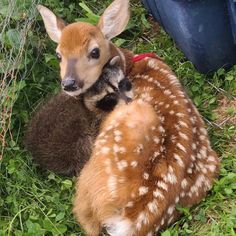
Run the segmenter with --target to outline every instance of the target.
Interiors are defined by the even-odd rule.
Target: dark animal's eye
[[[62,58],[60,53],[56,52],[56,56],[59,61],[61,61]]]
[[[100,56],[100,52],[99,48],[95,48],[91,51],[90,56],[90,57],[94,59],[98,59]]]

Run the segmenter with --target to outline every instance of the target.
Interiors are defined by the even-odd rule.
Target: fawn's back
[[[205,196],[218,172],[219,168],[219,163],[216,153],[211,149],[203,122],[199,114],[182,89],[181,85],[167,66],[161,61],[149,58],[134,64],[130,77],[133,82],[134,87],[135,101],[128,105],[121,106],[111,113],[101,127],[100,134],[97,138],[91,159],[81,174],[77,187],[77,194],[74,211],[77,218],[88,232],[91,228],[88,224],[88,219],[83,218],[85,211],[97,216],[97,230],[104,225],[111,235],[150,235],[173,222],[178,216],[175,205],[191,206],[197,203]],[[87,190],[88,200],[80,201]],[[126,229],[122,234],[120,228]],[[96,235],[94,230],[90,235]]]

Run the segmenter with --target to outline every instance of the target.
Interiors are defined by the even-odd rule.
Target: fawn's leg
[[[100,232],[100,224],[98,220],[91,207],[91,203],[89,194],[85,186],[86,186],[86,182],[84,182],[83,178],[80,178],[84,176],[82,175],[81,175],[77,183],[77,187],[76,194],[74,202],[74,205],[73,212],[76,218],[76,219],[83,228],[88,236],[98,236]]]

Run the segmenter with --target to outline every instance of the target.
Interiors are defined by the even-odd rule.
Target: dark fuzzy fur
[[[29,126],[25,136],[25,144],[27,149],[31,152],[34,159],[42,168],[51,170],[59,174],[70,176],[76,175],[81,170],[85,163],[89,158],[91,153],[92,145],[97,134],[101,119],[85,107],[82,100],[78,100],[63,93],[59,93],[53,97],[40,108],[35,114]]]
[[[126,90],[128,93],[131,89],[130,82],[125,78],[119,82],[117,78],[122,78],[123,73],[120,67],[115,64],[111,66],[109,63],[104,67],[103,73],[96,83],[84,94],[77,98],[61,93],[52,97],[48,102],[44,103],[34,115],[28,127],[25,137],[25,146],[31,153],[34,159],[42,168],[51,170],[59,174],[70,176],[78,174],[90,156],[93,144],[97,134],[102,117],[109,111],[113,110],[120,98],[126,100],[131,99],[126,96]],[[108,86],[110,89],[112,85],[113,92],[108,92]],[[130,86],[124,87],[124,84]],[[106,94],[104,97],[104,90]]]

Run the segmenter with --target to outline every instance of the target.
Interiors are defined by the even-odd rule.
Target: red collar
[[[143,53],[141,54],[135,55],[132,59],[133,62],[137,62],[140,61],[145,58],[154,58],[162,61],[162,59],[154,53]]]

